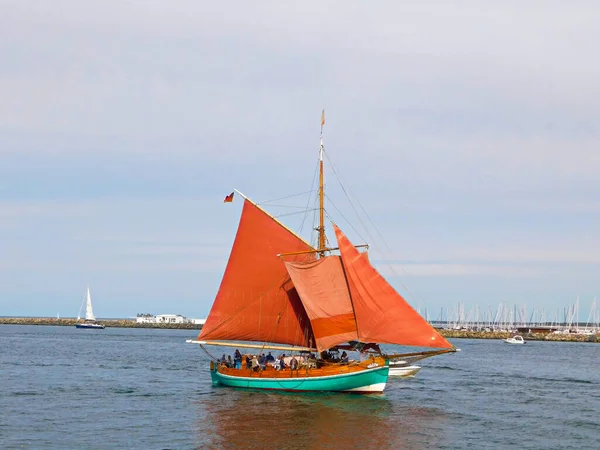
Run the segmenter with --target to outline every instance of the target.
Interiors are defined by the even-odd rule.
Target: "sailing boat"
[[[327,247],[324,223],[323,114],[321,120],[321,137],[319,153],[319,221],[317,245],[311,245],[258,205],[238,191],[244,202],[238,229],[222,281],[211,310],[197,339],[186,341],[197,344],[211,356],[210,371],[213,385],[289,391],[341,391],[365,393],[383,392],[388,379],[391,360],[411,356],[412,361],[455,351],[454,347],[444,338],[406,302],[370,263],[366,252],[359,251],[364,245],[354,246],[339,227],[332,223],[338,247]],[[242,358],[237,351],[233,364],[211,355],[206,346],[221,346],[256,350]],[[379,344],[393,344],[439,349],[401,354],[387,355],[381,349]],[[266,351],[283,352],[272,365],[263,356]],[[362,355],[356,359],[349,359],[348,355],[337,356],[341,350]],[[226,203],[232,201],[233,193],[224,198]]]
[[[106,327],[104,325],[97,323],[96,319],[93,312],[90,291],[88,286],[85,298],[84,299],[80,308],[76,323],[76,328],[95,329],[103,329]],[[81,318],[81,311],[83,307],[85,303],[85,320],[82,322],[80,322]]]

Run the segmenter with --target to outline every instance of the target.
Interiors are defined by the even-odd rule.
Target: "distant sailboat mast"
[[[96,321],[93,311],[92,307],[90,291],[88,285],[87,289],[86,298],[86,307],[85,320]]]
[[[83,300],[77,317],[77,321],[81,320],[81,313],[85,304],[85,320],[94,321],[96,320],[93,310],[91,300],[91,296],[89,286],[87,288],[86,294]]]

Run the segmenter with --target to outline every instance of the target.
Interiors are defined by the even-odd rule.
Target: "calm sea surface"
[[[208,357],[195,345],[185,344],[185,339],[196,337],[196,332],[179,330],[128,329],[80,330],[71,327],[24,326],[0,325],[0,448],[113,449],[118,448],[171,449],[219,448],[302,449],[420,449],[441,448],[600,449],[600,344],[530,342],[524,346],[513,346],[490,340],[454,340],[462,352],[422,361],[422,371],[414,379],[391,379],[384,394],[367,396],[344,394],[292,394],[212,388],[208,368]]]

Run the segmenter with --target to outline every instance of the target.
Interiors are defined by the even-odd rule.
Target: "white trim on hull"
[[[385,388],[386,384],[385,382],[383,383],[378,383],[361,387],[344,390],[343,392],[355,392],[372,393],[383,392]]]

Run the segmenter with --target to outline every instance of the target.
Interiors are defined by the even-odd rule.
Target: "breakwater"
[[[573,333],[565,334],[543,333],[519,333],[487,331],[455,330],[441,329],[438,331],[446,338],[460,338],[483,339],[505,339],[516,335],[517,334],[522,336],[527,341],[551,341],[574,342],[600,342],[600,335],[586,335]]]
[[[201,330],[202,325],[189,323],[138,323],[134,320],[130,319],[114,319],[110,320],[97,320],[106,327],[129,328],[150,328],[173,329]],[[573,333],[567,334],[539,333],[519,333],[525,340],[532,341],[554,341],[577,342],[600,342],[600,335],[586,335]],[[493,339],[504,339],[514,336],[516,333],[504,332],[495,332],[460,330],[438,329],[441,335],[447,338]],[[0,324],[27,325],[74,326],[77,320],[73,318],[0,318]]]
[[[127,328],[150,328],[173,329],[179,329],[200,330],[203,325],[188,323],[138,323],[134,320],[128,319],[119,319],[103,320],[101,319],[96,321],[106,327]],[[75,326],[76,319],[72,318],[0,318],[0,324],[23,325],[40,325],[63,326]]]

